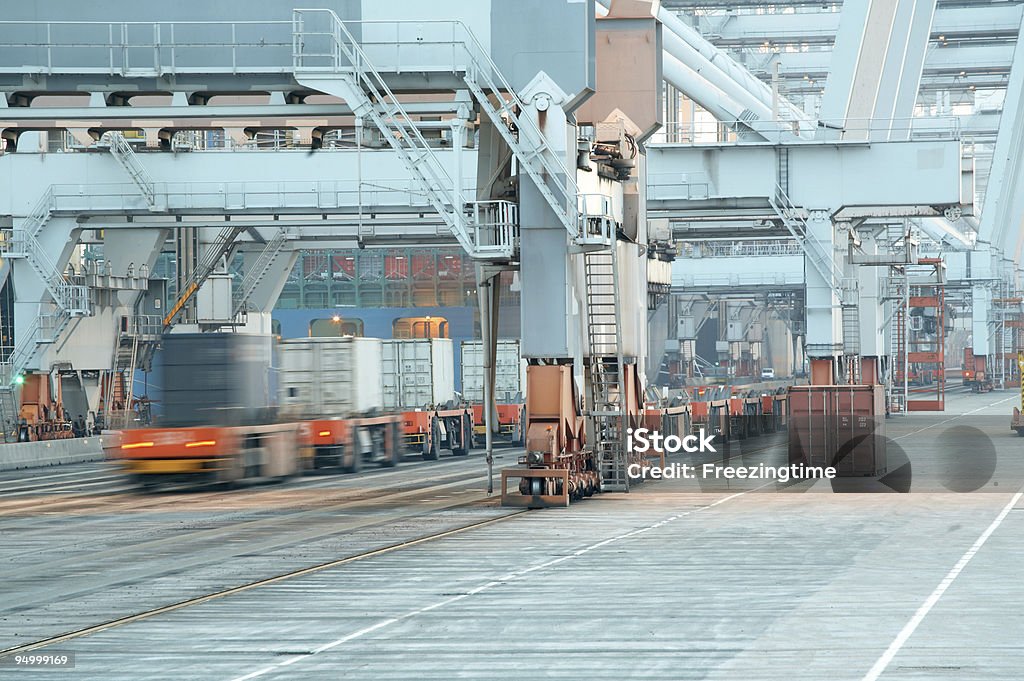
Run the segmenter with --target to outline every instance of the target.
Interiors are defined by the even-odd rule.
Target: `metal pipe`
[[[663,36],[663,43],[665,47],[665,53],[674,57],[712,84],[738,103],[753,112],[762,120],[773,120],[771,109],[735,80],[729,77],[716,66],[678,36],[670,31],[664,31]]]
[[[946,219],[939,217],[925,217],[916,222],[923,232],[936,241],[958,251],[974,250],[974,240],[969,238],[961,232]]]
[[[686,66],[679,60],[665,52],[662,57],[663,75],[665,80],[685,94],[716,118],[727,123],[732,123],[738,120],[740,114],[745,108],[698,73]]]
[[[772,107],[775,100],[771,88],[721,50],[713,45],[670,10],[661,5],[656,16],[664,28],[662,36],[666,55],[670,55],[695,71],[730,97],[755,113],[763,120],[773,120]],[[799,135],[810,137],[816,126],[816,122],[800,109],[783,97],[777,97],[779,110],[785,112],[789,119],[801,122]],[[596,5],[599,16],[605,16],[610,8],[610,0],[597,0]]]
[[[671,37],[678,39],[686,43],[726,77],[745,89],[749,94],[771,110],[772,94],[769,86],[757,78],[747,69],[709,42],[697,31],[685,23],[674,13],[662,5],[658,10],[657,18],[671,35],[669,39],[663,38],[667,47],[674,42]],[[780,108],[792,119],[806,123],[808,131],[814,131],[814,122],[803,111],[784,98],[780,97]]]
[[[487,495],[493,494],[493,447],[492,420],[493,410],[491,406],[493,402],[493,392],[491,376],[494,353],[490,319],[491,314],[489,290],[491,286],[491,278],[484,278],[483,266],[477,265],[477,291],[480,314],[481,342],[482,347],[483,379],[482,409],[485,429],[485,446],[487,469]]]

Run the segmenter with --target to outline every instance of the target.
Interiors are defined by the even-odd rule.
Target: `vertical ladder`
[[[777,149],[777,185],[782,190],[782,194],[788,195],[789,187],[789,151],[788,147],[780,146]]]
[[[583,254],[586,291],[586,306],[591,396],[591,415],[593,419],[594,451],[601,477],[603,491],[629,491],[628,456],[625,445],[625,425],[627,418],[624,385],[624,361],[622,352],[620,308],[618,302],[618,285],[617,260],[614,247],[609,250],[588,252]]]
[[[894,301],[895,311],[893,317],[893,329],[891,337],[891,347],[893,359],[892,383],[890,392],[891,398],[890,411],[894,413],[905,413],[907,396],[906,382],[907,362],[907,319],[905,301],[902,294]],[[904,281],[904,286],[908,285],[909,281]]]

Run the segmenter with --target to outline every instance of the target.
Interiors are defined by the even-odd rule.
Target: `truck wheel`
[[[362,468],[362,461],[363,455],[356,447],[352,447],[352,457],[351,462],[344,466],[345,472],[355,474],[360,472]],[[344,461],[345,452],[344,448],[341,448],[342,453],[340,456],[340,461]]]
[[[382,466],[387,467],[394,467],[398,465],[402,457],[402,442],[399,429],[396,424],[391,424],[386,426],[385,447],[385,457],[382,462]]]
[[[429,441],[426,443],[423,455],[424,460],[439,460],[439,451],[440,433],[435,419],[433,419],[431,423],[431,431],[429,435]]]
[[[473,431],[472,426],[472,421],[463,415],[460,419],[461,431],[458,446],[452,448],[453,455],[458,456],[467,456],[472,446]]]

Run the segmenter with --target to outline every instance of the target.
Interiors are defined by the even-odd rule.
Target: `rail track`
[[[0,646],[0,658],[27,652],[257,588],[396,551],[507,520],[526,511],[496,509],[477,486],[487,481],[483,471],[466,470],[475,460],[459,459],[330,478],[307,478],[279,485],[220,492],[164,493],[157,495],[116,494],[87,508],[110,516],[81,518],[70,526],[77,538],[64,544],[53,536],[53,519],[64,517],[69,509],[49,518],[51,528],[24,527],[10,535],[20,550],[0,556],[8,594],[0,608]],[[152,525],[139,519],[164,513],[200,510],[210,506],[214,514],[196,519],[194,525]],[[780,450],[782,442],[742,449],[745,457]],[[178,599],[169,602],[164,584],[170,571],[185,585],[171,591]],[[111,514],[107,504],[112,497],[127,503]],[[0,484],[0,514],[5,510],[4,480]],[[269,506],[254,513],[250,505],[262,499]],[[75,612],[81,622],[69,624],[66,613]],[[12,627],[17,636],[33,639],[23,643],[11,640]],[[366,533],[374,535],[375,545],[353,546],[368,541]],[[130,565],[128,576],[110,565]],[[512,458],[519,452],[508,450],[495,457]],[[244,508],[215,508],[248,501]],[[442,518],[445,513],[465,513],[463,517]],[[64,615],[49,612],[59,602]],[[379,535],[399,533],[382,542]]]

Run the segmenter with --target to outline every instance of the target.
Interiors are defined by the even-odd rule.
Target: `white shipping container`
[[[382,361],[382,340],[372,338],[328,337],[288,339],[281,343],[279,378],[279,400],[282,414],[289,417],[305,418],[354,416],[383,408],[381,373]]]
[[[383,341],[382,381],[384,409],[391,411],[399,411],[441,404],[453,399],[455,394],[454,375],[453,340],[436,338],[432,339],[391,339]]]
[[[514,403],[518,393],[525,395],[526,373],[526,362],[520,357],[520,344],[518,340],[504,340],[498,339],[495,358],[495,398],[498,403]],[[462,391],[463,397],[471,403],[478,404],[483,403],[483,388],[484,378],[482,341],[463,341],[461,345]]]

